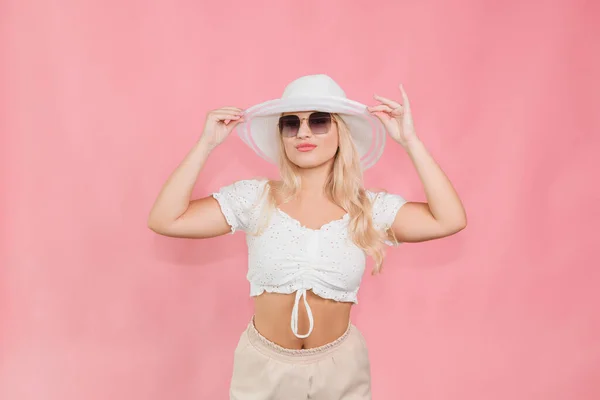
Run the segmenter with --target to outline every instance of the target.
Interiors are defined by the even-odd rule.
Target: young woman
[[[251,295],[255,300],[255,311],[235,350],[230,395],[232,399],[371,399],[370,365],[364,338],[350,320],[351,305],[355,303],[367,256],[374,258],[375,274],[382,268],[385,246],[405,242],[421,242],[451,235],[466,227],[465,211],[452,185],[415,133],[407,96],[401,86],[403,104],[375,95],[378,104],[369,107],[348,99],[337,83],[324,74],[300,77],[288,85],[280,99],[268,101],[246,110],[226,107],[209,112],[201,138],[164,185],[149,216],[148,226],[159,234],[176,237],[209,238],[241,230],[246,233],[249,256],[248,277]],[[191,200],[192,189],[209,155],[236,128],[245,142],[263,158],[279,165],[281,179],[276,181],[256,179],[242,180],[222,188],[208,197]],[[383,152],[387,132],[390,138],[405,149],[423,183],[427,203],[409,202],[399,195],[365,190],[361,173],[376,162]]]

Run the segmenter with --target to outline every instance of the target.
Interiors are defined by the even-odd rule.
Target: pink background
[[[1,141],[0,400],[226,399],[234,346],[252,311],[248,291],[244,237],[241,233],[204,242],[159,237],[146,228],[146,216],[161,185],[199,136],[206,110],[227,105],[243,107],[280,95],[285,84],[300,75],[325,72],[335,78],[355,100],[371,103],[372,93],[399,99],[397,84],[403,82],[410,97],[419,134],[456,185],[468,210],[469,228],[450,239],[402,247],[389,253],[384,275],[374,278],[367,274],[352,319],[363,330],[371,350],[374,399],[570,399],[600,399],[600,264],[598,260],[598,164],[600,117],[600,7],[593,1],[321,1],[221,2],[167,1],[0,1],[0,117]],[[234,180],[277,173],[233,136],[212,156],[200,177],[195,195],[205,195]],[[414,200],[423,200],[422,189],[412,166],[400,147],[389,143],[382,160],[366,176],[368,187],[384,187]]]

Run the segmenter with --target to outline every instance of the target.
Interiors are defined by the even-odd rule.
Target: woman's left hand
[[[397,142],[405,148],[411,143],[418,140],[414,127],[409,101],[402,85],[399,86],[403,100],[403,104],[400,104],[395,101],[376,95],[373,97],[382,104],[367,107],[367,110],[381,120],[391,138]]]

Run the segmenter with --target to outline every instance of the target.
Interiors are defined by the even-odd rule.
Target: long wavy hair
[[[369,256],[374,260],[373,275],[381,271],[385,256],[384,245],[385,240],[395,241],[395,237],[389,232],[382,232],[375,228],[372,217],[372,204],[364,188],[360,157],[352,139],[348,128],[343,119],[336,114],[332,114],[332,118],[338,127],[339,147],[336,153],[333,165],[326,182],[325,191],[330,200],[347,212],[349,216],[349,222],[348,227],[351,240]],[[283,202],[291,200],[300,192],[301,180],[297,171],[298,167],[289,160],[285,152],[282,138],[279,134],[279,166],[281,181],[269,180],[267,185],[265,185],[266,205],[263,209],[263,218],[264,222],[258,233],[268,226],[268,221],[278,205],[277,199]]]

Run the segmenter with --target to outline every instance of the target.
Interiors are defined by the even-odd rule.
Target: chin
[[[307,169],[319,167],[331,161],[333,157],[321,157],[305,156],[301,155],[291,158],[289,158],[291,162],[295,165],[300,168]]]
[[[294,162],[293,160],[293,164],[297,167],[303,169],[310,169],[318,167],[324,163],[314,162]]]

